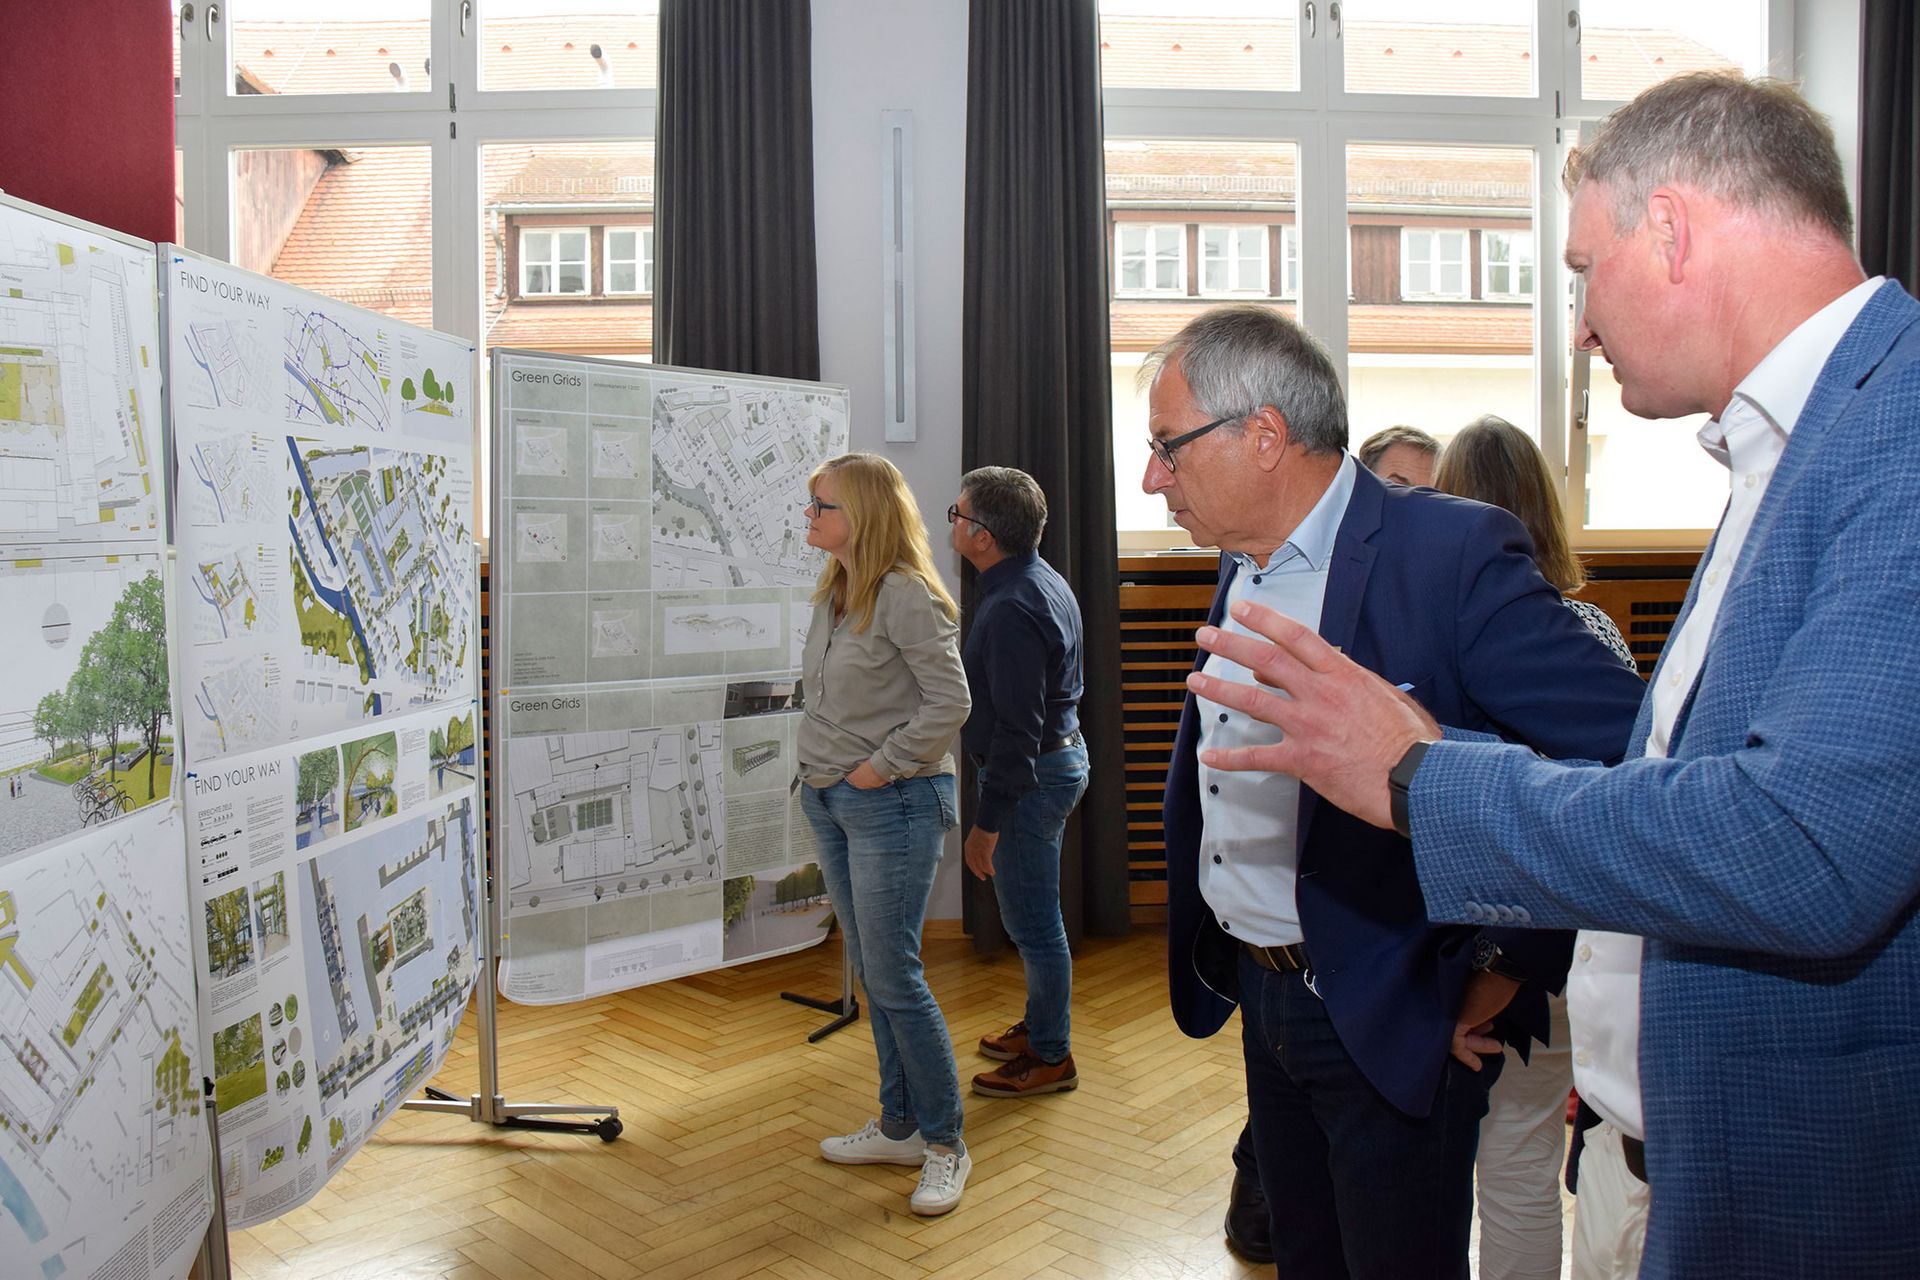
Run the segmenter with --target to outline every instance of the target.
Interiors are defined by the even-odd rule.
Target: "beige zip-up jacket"
[[[895,570],[883,578],[870,627],[856,634],[848,617],[835,624],[831,600],[816,604],[803,653],[805,715],[798,732],[797,749],[800,779],[818,788],[833,785],[866,761],[886,780],[955,773],[951,745],[970,711],[970,695],[960,654],[958,628],[918,579]]]

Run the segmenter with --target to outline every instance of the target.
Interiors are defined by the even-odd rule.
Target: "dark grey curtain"
[[[1920,147],[1920,14],[1912,0],[1864,0],[1862,7],[1862,41],[1858,227],[1862,264],[1870,275],[1880,274],[1899,280],[1910,293],[1920,293],[1920,164],[1916,164],[1916,149]]]
[[[971,8],[966,159],[962,425],[964,466],[1011,465],[1033,474],[1048,497],[1050,517],[1041,552],[1074,589],[1082,606],[1086,643],[1086,690],[1080,709],[1092,763],[1092,784],[1068,831],[1062,866],[1062,899],[1069,935],[1123,933],[1130,925],[1121,711],[1117,550],[1113,493],[1103,141],[1096,0],[974,0]],[[996,949],[1006,941],[991,888],[966,874],[965,922],[980,950]],[[970,570],[963,586],[969,602],[974,586]]]
[[[805,379],[819,378],[819,355],[813,173],[810,3],[805,0],[662,0],[659,18],[659,98],[656,170],[656,264],[653,356],[659,363]]]

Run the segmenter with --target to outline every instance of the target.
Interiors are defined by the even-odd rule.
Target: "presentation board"
[[[807,479],[820,462],[846,451],[849,412],[844,387],[499,349],[492,352],[495,480],[493,490],[494,845],[505,871],[500,896],[507,924],[499,986],[508,999],[535,1005],[573,1000],[811,946],[825,937],[828,907],[810,832],[791,788],[797,727],[802,714],[801,653],[823,555],[806,544]]]
[[[162,249],[176,491],[186,851],[202,1027],[219,1108],[222,1179],[230,1226],[245,1227],[303,1203],[441,1063],[473,986],[485,910],[478,842],[478,571],[472,538],[474,346],[169,246]]]
[[[161,349],[154,246],[0,198],[0,668],[0,1204],[0,1272],[32,1277],[184,1277],[212,1214],[210,1153],[200,1085],[205,1060],[196,1008],[190,913],[179,817],[164,511],[167,470],[162,460]]]

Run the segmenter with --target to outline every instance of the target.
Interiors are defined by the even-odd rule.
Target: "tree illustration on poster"
[[[160,576],[151,572],[130,584],[114,607],[109,623],[87,639],[79,666],[65,686],[43,694],[33,716],[34,735],[48,742],[49,756],[37,772],[56,783],[76,785],[81,798],[83,825],[144,806],[167,793],[172,753],[166,751],[168,771],[161,771],[163,733],[169,713],[164,600]],[[140,749],[122,756],[122,733],[136,734]],[[95,751],[100,742],[107,747],[103,757]]]

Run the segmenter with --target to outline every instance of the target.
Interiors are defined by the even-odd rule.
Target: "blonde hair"
[[[899,571],[921,582],[949,619],[957,619],[959,609],[935,570],[926,528],[916,502],[902,474],[888,459],[871,453],[851,453],[823,462],[808,479],[811,494],[822,477],[832,475],[836,489],[834,498],[850,528],[845,566],[837,556],[829,559],[812,598],[815,604],[831,599],[838,610],[854,618],[853,631],[863,634],[871,624],[882,582],[890,572]]]

